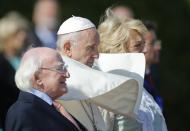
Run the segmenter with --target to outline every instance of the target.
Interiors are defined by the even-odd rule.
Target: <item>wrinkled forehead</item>
[[[80,43],[79,46],[88,46],[86,45],[91,46],[89,45],[95,46],[99,44],[100,42],[99,34],[98,33],[96,29],[97,28],[89,28],[91,29],[87,29],[80,32],[80,35],[78,35],[77,42]]]
[[[100,41],[99,34],[95,28],[93,28],[87,32],[87,34],[88,42],[92,45],[98,45]]]

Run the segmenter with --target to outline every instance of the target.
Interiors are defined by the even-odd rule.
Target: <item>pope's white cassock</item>
[[[160,109],[153,99],[150,94],[145,91],[143,87],[143,81],[145,69],[145,62],[144,55],[139,53],[132,53],[126,54],[101,54],[96,64],[101,71],[96,70],[88,67],[78,62],[67,57],[63,56],[63,59],[68,66],[68,70],[70,74],[70,77],[67,81],[68,89],[68,93],[59,99],[65,100],[62,102],[69,113],[70,113],[84,125],[89,131],[94,131],[94,124],[98,130],[109,131],[108,127],[104,123],[101,115],[97,107],[98,106],[114,113],[123,115],[131,118],[136,120],[141,123],[144,131],[167,131],[165,120]]]

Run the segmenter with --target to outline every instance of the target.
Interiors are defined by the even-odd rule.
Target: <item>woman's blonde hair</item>
[[[114,14],[109,7],[106,11],[105,16],[100,20],[102,21],[98,28],[98,31],[100,35],[100,39],[99,52],[104,53],[122,53],[127,52],[126,47],[126,43],[128,42],[130,34],[130,30],[134,30],[143,35],[147,32],[147,30],[143,23],[139,20],[133,19],[128,19],[127,17],[122,19],[120,19],[116,16]]]

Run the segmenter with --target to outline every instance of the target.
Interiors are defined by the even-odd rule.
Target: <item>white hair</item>
[[[72,45],[76,45],[76,44],[80,37],[79,37],[81,33],[81,31],[77,31],[79,32],[73,32],[68,34],[60,35],[58,37],[57,44],[57,48],[59,51],[63,51],[63,47],[65,43],[69,41]]]
[[[41,67],[42,61],[38,56],[34,55],[22,61],[19,68],[16,72],[15,79],[16,84],[19,89],[23,91],[30,91],[28,90],[32,89],[32,82],[31,80],[33,75],[38,71],[39,71],[40,67]]]

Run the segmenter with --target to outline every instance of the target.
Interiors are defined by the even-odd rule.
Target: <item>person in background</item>
[[[160,56],[161,44],[159,40],[157,38],[156,31],[156,27],[155,23],[154,23],[150,21],[144,21],[145,26],[147,27],[148,31],[145,36],[145,38],[147,49],[147,53],[145,54],[146,62],[146,69],[144,85],[145,89],[152,95],[154,99],[163,111],[163,100],[158,92],[156,88],[157,84],[156,85],[156,80],[153,76],[153,68],[155,68],[155,65],[160,63]]]
[[[10,12],[2,18],[0,20],[0,70],[0,76],[1,88],[0,97],[1,95],[0,104],[0,116],[3,128],[4,130],[4,123],[6,114],[9,107],[12,104],[17,100],[17,98],[19,91],[16,87],[14,79],[15,72],[18,67],[20,63],[20,54],[22,49],[24,45],[24,41],[26,37],[26,33],[28,29],[28,23],[19,13],[15,12]]]
[[[56,48],[56,42],[57,38],[56,35],[58,20],[58,10],[59,12],[58,1],[56,0],[39,0],[35,3],[34,7],[33,16],[33,27],[32,31],[28,34],[27,43],[30,48],[30,46],[37,47],[43,47]],[[28,48],[27,46],[26,48]]]
[[[115,4],[110,7],[109,7],[112,11],[114,15],[118,17],[120,19],[122,19],[126,17],[129,19],[134,19],[134,13],[132,9],[124,4],[120,3],[117,3]]]

